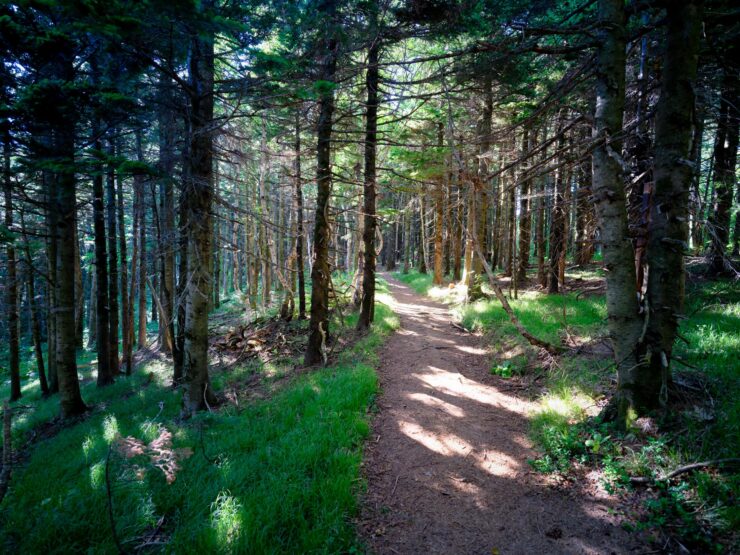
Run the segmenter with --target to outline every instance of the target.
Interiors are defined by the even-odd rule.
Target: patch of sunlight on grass
[[[534,412],[550,412],[558,415],[572,422],[581,420],[586,414],[586,408],[594,404],[594,399],[582,391],[575,388],[563,388],[550,392],[541,398],[538,407]]]
[[[92,436],[88,435],[82,442],[82,447],[83,455],[85,456],[85,460],[88,461],[92,451],[96,444],[96,440]]]
[[[376,292],[376,302],[381,303],[387,306],[391,307],[395,306],[395,302],[393,297],[388,293],[382,292]]]
[[[97,462],[90,467],[89,474],[90,486],[94,489],[98,489],[104,485],[105,475],[105,462]]]
[[[117,417],[113,415],[109,415],[104,419],[102,424],[103,430],[103,436],[105,440],[109,443],[113,441],[120,434]]]
[[[211,506],[211,526],[216,531],[217,541],[221,546],[229,546],[233,545],[240,535],[243,525],[242,505],[228,490],[219,492],[218,496]]]

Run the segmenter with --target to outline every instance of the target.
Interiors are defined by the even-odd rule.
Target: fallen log
[[[520,321],[509,304],[503,292],[497,283],[492,270],[481,251],[477,242],[475,242],[475,250],[482,263],[488,278],[490,285],[493,290],[495,295],[500,302],[502,307],[509,317],[511,322],[522,336],[532,345],[543,349],[552,355],[556,355],[563,352],[563,348],[552,344],[536,337],[528,331]]]

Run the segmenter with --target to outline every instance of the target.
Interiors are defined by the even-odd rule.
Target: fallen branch
[[[476,240],[475,245],[475,250],[481,261],[488,277],[490,285],[493,290],[495,295],[500,302],[502,307],[509,317],[510,321],[517,329],[522,336],[532,345],[543,349],[552,355],[556,355],[562,352],[563,349],[550,343],[540,339],[531,334],[518,319],[501,289],[496,281],[491,268],[480,249]]]
[[[740,458],[728,458],[726,459],[718,459],[694,463],[682,466],[663,476],[658,478],[642,477],[630,477],[630,482],[634,484],[651,484],[659,482],[667,481],[679,475],[712,466],[720,467],[736,465],[740,464]]]
[[[453,327],[463,332],[471,334],[473,333],[472,331],[456,323],[451,321],[450,324]]]

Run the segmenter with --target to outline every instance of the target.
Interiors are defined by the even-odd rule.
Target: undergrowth
[[[110,475],[112,507],[116,533],[125,552],[140,549],[181,553],[251,553],[348,552],[359,549],[351,520],[362,483],[359,469],[363,442],[369,431],[368,413],[377,390],[376,352],[384,336],[399,325],[381,283],[373,329],[335,356],[336,362],[327,368],[303,372],[262,401],[226,405],[188,420],[180,420],[181,395],[168,387],[170,366],[156,361],[141,366],[132,377],[100,390],[91,382],[83,385],[83,395],[93,409],[84,419],[67,426],[51,438],[34,444],[27,457],[14,471],[9,491],[0,508],[0,545],[8,553],[67,552],[109,553],[117,551],[108,514],[109,502],[105,471]],[[58,412],[58,400],[37,400],[30,391],[22,403],[32,407],[14,422],[14,440],[19,447]],[[212,376],[215,389],[235,384],[242,377],[265,370],[253,362]],[[357,315],[344,314],[345,327],[336,332],[351,334]]]

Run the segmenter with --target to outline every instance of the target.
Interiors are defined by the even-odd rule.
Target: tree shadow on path
[[[516,554],[585,553],[601,554],[641,552],[645,546],[638,538],[621,528],[611,512],[617,500],[579,485],[565,489],[550,486],[547,478],[534,472],[526,461],[537,456],[527,436],[530,402],[496,387],[497,379],[489,374],[490,357],[480,337],[452,328],[447,307],[420,296],[390,276],[386,275],[396,302],[395,310],[401,318],[402,328],[388,340],[382,352],[379,373],[382,390],[364,464],[368,485],[358,527],[372,553]]]

